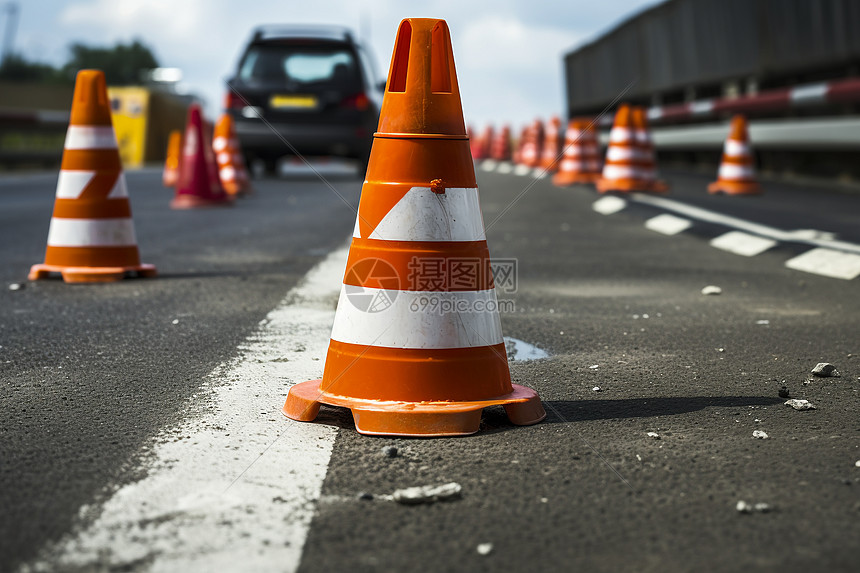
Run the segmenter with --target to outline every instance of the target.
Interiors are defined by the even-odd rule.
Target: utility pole
[[[19,11],[18,3],[14,1],[9,1],[2,7],[6,13],[6,26],[2,54],[0,57],[0,65],[6,62],[7,58],[13,55],[14,47],[14,38],[17,26]]]

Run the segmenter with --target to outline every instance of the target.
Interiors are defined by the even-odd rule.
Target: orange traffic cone
[[[558,117],[552,117],[548,123],[545,132],[539,166],[547,171],[553,172],[557,170],[560,152],[560,130],[561,122]]]
[[[610,140],[601,177],[596,182],[596,188],[602,193],[613,191],[623,192],[644,191],[652,191],[652,185],[643,177],[644,153],[637,139],[633,118],[633,111],[629,105],[623,103],[616,113],[613,127],[610,133]]]
[[[761,193],[761,188],[756,178],[753,155],[750,146],[746,118],[742,115],[737,115],[732,118],[730,135],[725,142],[722,161],[719,171],[717,180],[708,186],[709,193],[746,194],[756,194]]]
[[[512,156],[511,145],[511,138],[510,127],[507,125],[503,125],[491,143],[490,158],[496,161],[510,161]]]
[[[520,164],[533,168],[539,165],[542,155],[542,147],[544,135],[544,129],[543,122],[539,120],[535,120],[526,130],[525,135],[520,154]]]
[[[212,144],[218,167],[219,178],[225,191],[232,196],[245,194],[251,191],[250,182],[235,132],[235,126],[231,115],[224,112],[219,119],[214,130],[214,136]]]
[[[61,273],[64,281],[70,283],[119,281],[128,273],[135,273],[139,276],[152,277],[156,275],[155,267],[140,261],[126,185],[112,122],[104,74],[97,70],[82,70],[77,74],[69,127],[66,137],[53,214],[48,235],[45,263],[33,265],[29,274],[30,281],[45,278],[52,273]]]
[[[184,209],[214,206],[230,206],[233,198],[225,192],[220,182],[212,148],[208,143],[211,139],[198,104],[192,104],[189,108],[186,129],[183,139],[183,147],[180,165],[179,178],[176,187],[176,195],[169,205],[174,209]]]
[[[656,165],[656,154],[653,141],[651,137],[647,121],[647,117],[645,108],[637,106],[632,109],[634,130],[637,144],[639,149],[639,158],[638,163],[640,170],[640,177],[648,187],[647,190],[653,192],[664,192],[668,190],[668,185],[663,181],[658,179]]]
[[[283,411],[286,416],[303,422],[315,419],[321,403],[351,408],[358,432],[377,435],[444,436],[472,434],[478,430],[483,407],[502,404],[514,424],[537,424],[546,414],[535,391],[511,384],[479,203],[474,168],[466,134],[448,27],[444,20],[412,18],[400,22],[377,131],[374,140],[322,380],[299,383],[290,389]]]
[[[163,173],[163,184],[166,188],[175,186],[178,180],[180,158],[182,143],[182,135],[180,130],[172,130],[169,136],[167,151]]]
[[[517,165],[522,164],[522,151],[528,136],[529,126],[526,126],[521,129],[519,137],[516,142],[516,144],[512,153],[512,162]]]
[[[596,133],[592,126],[587,122],[579,120],[571,120],[566,131],[566,140],[563,158],[560,163],[559,170],[553,177],[552,182],[558,186],[565,186],[584,183],[591,183],[600,177]]]

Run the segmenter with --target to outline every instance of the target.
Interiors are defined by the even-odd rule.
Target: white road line
[[[860,245],[847,242],[829,239],[828,234],[810,230],[786,231],[696,207],[665,198],[653,196],[641,193],[633,193],[631,198],[635,201],[671,211],[699,220],[724,225],[778,241],[806,243],[815,246],[860,254]]]
[[[860,275],[860,255],[848,253],[822,248],[815,248],[789,260],[784,264],[789,268],[819,275],[847,280],[851,280]]]
[[[598,213],[605,215],[610,215],[618,212],[627,207],[627,201],[619,197],[611,196],[606,196],[599,199],[592,204],[592,209]]]
[[[539,168],[535,168],[532,172],[532,176],[536,179],[543,179],[547,177],[548,177],[548,172],[546,169],[538,167]]]
[[[645,223],[645,227],[651,230],[667,235],[675,235],[684,231],[690,227],[693,223],[688,219],[681,218],[670,214],[662,214],[649,219]]]
[[[297,568],[327,470],[336,433],[332,426],[289,421],[280,412],[290,385],[321,376],[348,250],[344,247],[330,254],[261,322],[259,327],[240,347],[241,357],[216,369],[188,405],[188,410],[197,414],[158,436],[145,479],[118,489],[102,508],[82,508],[80,515],[95,513],[99,516],[78,535],[62,540],[23,570],[30,571],[126,569],[144,562],[148,571],[293,571]]]
[[[525,165],[518,165],[513,169],[513,173],[516,175],[522,176],[530,174],[533,169]]]
[[[500,162],[497,168],[497,172],[501,174],[509,174],[513,171],[514,167],[510,162]]]
[[[751,257],[760,254],[777,245],[777,241],[737,231],[730,231],[711,240],[710,244],[719,249],[743,256]]]
[[[484,160],[481,164],[480,169],[484,171],[493,171],[495,170],[497,165],[495,161],[490,159],[486,159],[488,160]]]

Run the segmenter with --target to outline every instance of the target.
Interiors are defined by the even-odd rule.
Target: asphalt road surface
[[[328,184],[306,174],[256,182],[256,193],[227,209],[172,212],[157,170],[127,173],[141,258],[158,266],[159,278],[76,286],[53,280],[25,283],[29,266],[42,261],[57,174],[0,177],[0,527],[0,568],[4,571],[154,570],[365,571],[585,570],[599,571],[855,571],[860,558],[860,302],[858,280],[818,274],[851,275],[860,242],[860,194],[809,185],[768,184],[762,197],[707,197],[705,175],[671,174],[668,205],[630,199],[609,214],[595,212],[596,193],[584,187],[557,189],[546,179],[488,169],[477,170],[490,253],[519,261],[515,310],[502,314],[503,333],[547,351],[547,359],[511,361],[513,381],[538,390],[549,417],[531,428],[511,426],[500,407],[486,410],[478,435],[447,439],[395,439],[358,436],[348,412],[326,409],[315,424],[290,423],[278,413],[289,384],[320,373],[346,246],[360,189],[358,178],[327,173]],[[753,256],[741,256],[711,245],[739,219],[752,223],[771,244]],[[389,498],[400,487],[460,483],[460,499],[411,507]],[[821,249],[828,263],[804,273],[785,263]],[[817,409],[797,412],[779,395],[781,386]],[[810,377],[817,362],[833,362],[841,377]],[[663,214],[689,222],[678,227],[645,224]],[[718,217],[703,221],[682,206],[704,208]],[[718,297],[701,294],[708,284],[723,289]]]

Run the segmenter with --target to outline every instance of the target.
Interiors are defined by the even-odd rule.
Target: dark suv
[[[276,171],[278,158],[295,153],[281,138],[290,143],[298,153],[308,156],[323,155],[358,159],[361,167],[365,165],[370,151],[373,133],[377,127],[383,86],[378,85],[372,58],[346,28],[310,26],[262,26],[256,28],[240,60],[235,77],[229,79],[225,106],[234,119],[238,138],[249,165],[255,159],[261,159],[268,174]]]

